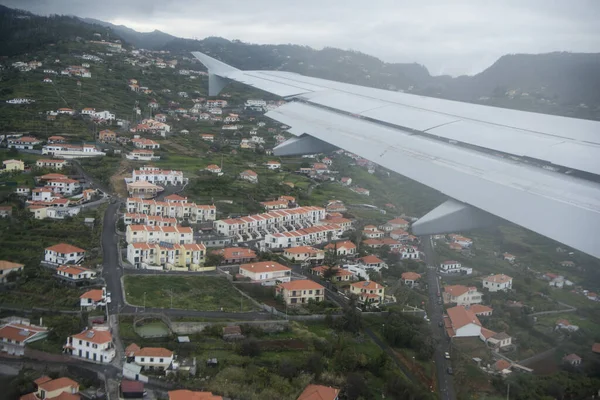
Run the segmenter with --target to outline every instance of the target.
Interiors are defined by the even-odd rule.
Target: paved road
[[[103,268],[102,275],[106,283],[107,291],[111,293],[111,302],[108,310],[110,314],[117,314],[120,306],[125,305],[121,284],[122,269],[119,264],[117,247],[118,243],[118,238],[115,232],[116,221],[118,217],[117,213],[120,203],[110,203],[105,213],[104,217],[102,237],[103,263]]]
[[[438,343],[434,356],[434,361],[436,365],[436,371],[438,386],[439,398],[443,400],[452,400],[456,399],[453,381],[452,377],[447,372],[447,368],[451,366],[450,360],[444,358],[444,352],[450,352],[450,344],[447,338],[439,324],[443,318],[443,306],[438,304],[438,294],[440,290],[439,282],[435,268],[428,268],[427,273],[427,281],[429,288],[429,311],[428,315],[431,320],[433,335]],[[430,236],[426,236],[420,238],[425,256],[425,260],[428,265],[435,267],[437,264],[435,255]]]

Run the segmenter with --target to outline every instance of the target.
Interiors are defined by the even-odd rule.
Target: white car
[[[445,352],[444,355],[445,359],[450,359],[450,354],[447,352]]]

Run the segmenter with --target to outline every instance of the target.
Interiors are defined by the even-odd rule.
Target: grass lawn
[[[127,302],[141,307],[144,303],[147,307],[170,308],[172,303],[173,308],[197,310],[202,311],[218,311],[222,308],[228,312],[240,312],[240,304],[243,311],[251,311],[255,308],[249,301],[241,296],[227,279],[218,277],[190,276],[141,276],[125,275],[125,289],[127,296]]]

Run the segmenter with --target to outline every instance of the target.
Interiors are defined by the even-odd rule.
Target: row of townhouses
[[[172,185],[180,185],[184,184],[186,180],[183,176],[183,171],[167,170],[163,170],[157,167],[145,166],[132,172],[132,178],[127,182],[134,182],[143,181],[155,184]]]
[[[186,197],[182,197],[178,195],[165,196],[165,201],[150,200],[152,199],[130,198],[127,199],[127,212],[132,213],[145,214],[151,216],[158,216],[172,218],[176,218],[179,220],[188,220],[194,223],[208,221],[214,221],[216,217],[216,207],[213,205],[199,205],[188,201]],[[135,223],[133,219],[125,218],[125,224]],[[138,223],[144,224],[143,221]]]
[[[324,208],[310,206],[284,210],[276,210],[266,213],[246,216],[244,217],[220,220],[214,221],[214,229],[218,234],[226,236],[235,237],[240,241],[246,238],[253,239],[261,238],[271,233],[278,233],[310,227],[325,218],[326,212]]]

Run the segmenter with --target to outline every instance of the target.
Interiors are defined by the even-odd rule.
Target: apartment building
[[[140,242],[130,243],[127,248],[127,261],[137,268],[150,269],[160,269],[175,270],[186,269],[195,271],[205,263],[206,253],[206,247],[202,244],[193,243],[183,244],[159,242],[152,243]]]
[[[311,246],[328,242],[328,241],[337,239],[342,235],[343,231],[338,226],[332,225],[320,225],[286,232],[269,234],[265,235],[264,243],[266,248],[275,249],[280,248],[278,249],[300,246]]]
[[[67,165],[67,161],[65,160],[51,159],[40,159],[36,161],[36,167],[41,168],[46,168],[57,169],[59,170],[63,168]]]
[[[127,198],[127,213],[141,213],[151,215],[173,218],[180,220],[188,220],[194,223],[209,221],[214,221],[216,217],[216,207],[213,205],[199,205],[188,201],[187,197],[183,197],[175,195],[165,197],[165,201],[149,200],[151,199]]]
[[[124,223],[126,225],[144,225],[164,227],[169,226],[177,226],[177,219],[175,218],[166,217],[154,215],[149,215],[141,213],[125,213],[123,217]]]
[[[139,225],[127,225],[126,232],[126,239],[127,243],[157,243],[159,242],[175,244],[190,244],[194,243],[193,229],[191,227],[175,226],[161,226]]]
[[[25,346],[28,344],[47,337],[48,332],[47,328],[30,324],[29,320],[18,318],[11,317],[2,320],[2,325],[0,328],[0,351],[7,353],[10,355],[20,356],[24,355]]]
[[[283,210],[274,210],[266,213],[251,215],[239,218],[219,220],[215,221],[214,228],[218,234],[226,236],[234,236],[243,235],[257,238],[269,233],[274,233],[291,229],[299,229],[311,226],[325,218],[325,208],[309,206]]]
[[[183,185],[186,180],[183,176],[183,172],[174,170],[163,170],[157,167],[145,166],[133,171],[131,180],[132,182],[145,181],[153,184],[166,185]]]

